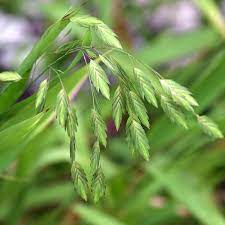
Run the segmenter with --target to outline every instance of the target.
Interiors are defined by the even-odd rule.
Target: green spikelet
[[[172,101],[168,97],[164,96],[161,96],[161,105],[164,111],[171,120],[172,121],[185,128],[185,129],[189,129],[188,128],[185,118],[184,114],[179,109],[176,105],[174,105]]]
[[[103,96],[107,98],[108,100],[110,97],[109,85],[109,81],[107,77],[107,76],[104,71],[100,66],[99,64],[92,60],[90,60],[89,68],[90,78],[92,83],[97,91],[97,92],[101,92]]]
[[[162,86],[167,94],[174,102],[182,107],[188,111],[194,112],[194,111],[193,107],[198,106],[198,104],[196,100],[191,96],[191,92],[186,88],[171,80],[167,79],[160,79]]]
[[[81,167],[80,164],[74,161],[72,164],[71,169],[71,176],[73,181],[74,187],[79,195],[86,201],[87,201],[88,196],[88,192],[89,188],[88,187],[88,183],[85,172],[84,171]]]
[[[92,122],[94,130],[94,132],[95,136],[96,136],[101,144],[106,147],[107,141],[106,142],[107,136],[106,131],[107,129],[104,121],[99,113],[96,109],[92,109]]]
[[[92,153],[91,157],[91,161],[90,165],[91,169],[91,173],[94,174],[97,169],[99,168],[100,162],[100,146],[98,141],[97,140],[95,144],[94,144]]]
[[[5,72],[1,72],[0,75],[0,83],[3,82],[17,82],[23,78],[18,74],[18,73],[10,71],[3,71]]]
[[[39,113],[43,111],[45,105],[46,99],[48,88],[48,80],[46,79],[42,81],[39,87],[37,94],[35,105],[37,113]]]
[[[65,130],[66,128],[68,116],[68,103],[66,94],[64,90],[62,89],[58,94],[57,98],[56,107],[56,116],[59,123]]]
[[[75,108],[71,108],[71,106],[69,106],[68,111],[68,116],[66,126],[67,133],[69,137],[74,137],[75,135],[76,130],[77,132],[77,125],[78,125],[76,113]]]
[[[104,55],[99,55],[100,60],[101,60],[106,67],[112,72],[115,74],[117,74],[118,70],[117,72],[117,65],[114,64],[116,63],[114,63],[108,59],[109,58],[102,56]]]
[[[224,137],[222,133],[219,129],[218,125],[212,121],[209,117],[205,116],[198,116],[198,121],[200,125],[200,126],[205,133],[214,139],[222,138]]]
[[[77,120],[75,108],[72,108],[70,104],[69,99],[64,89],[62,89],[59,93],[57,97],[56,110],[56,116],[59,123],[67,132],[69,137],[74,137],[77,129]]]
[[[138,88],[140,93],[143,99],[144,97],[148,102],[156,107],[158,107],[158,106],[154,90],[150,80],[147,75],[144,74],[140,69],[136,68],[134,68],[134,72],[136,76],[137,80]]]
[[[150,149],[148,141],[146,134],[144,130],[137,119],[134,119],[136,118],[132,116],[128,118],[126,126],[127,133],[128,137],[129,145],[135,148],[135,151],[137,151],[142,155],[144,159],[148,161],[149,159],[149,149]],[[134,149],[131,150],[134,151]]]
[[[118,39],[117,40],[117,35],[105,24],[100,20],[94,17],[88,16],[89,15],[84,15],[82,16],[76,16],[72,18],[71,17],[71,21],[83,27],[91,29],[104,44],[109,46],[122,49],[122,47]]]
[[[119,86],[118,86],[115,92],[113,97],[112,110],[112,114],[115,124],[117,130],[119,129],[122,119],[122,117],[125,112],[125,105],[123,96],[121,87]]]
[[[94,174],[92,180],[91,184],[91,188],[93,200],[96,204],[99,200],[101,198],[105,195],[106,186],[105,182],[105,178],[103,172],[101,168],[98,168]]]
[[[135,92],[131,91],[130,92],[130,100],[134,109],[136,114],[144,126],[145,125],[148,129],[150,125],[149,124],[147,111],[144,104],[141,99]]]
[[[76,142],[75,137],[71,137],[70,140],[70,157],[72,164],[75,160],[76,146]]]

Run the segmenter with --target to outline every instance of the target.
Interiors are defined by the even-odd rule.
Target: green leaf
[[[65,54],[66,52],[76,48],[77,47],[81,46],[82,45],[82,41],[80,40],[71,40],[73,41],[69,41],[65,43],[58,47],[55,51],[57,54]]]
[[[130,140],[132,143],[132,147],[133,145],[138,152],[142,155],[144,159],[148,161],[149,159],[149,149],[150,149],[148,141],[146,134],[144,130],[137,120],[132,117],[129,117],[127,121],[126,129],[128,136],[129,138],[130,136]]]
[[[76,205],[74,208],[74,213],[78,213],[82,220],[89,224],[96,225],[128,225],[118,220],[116,217],[106,213],[104,211],[96,209],[96,208],[85,205],[77,204]]]
[[[169,97],[177,104],[181,106],[186,110],[194,112],[193,106],[198,106],[198,104],[196,100],[191,96],[191,92],[186,88],[171,80],[167,79],[161,79],[161,82],[162,86]]]
[[[139,90],[141,91],[139,91],[143,98],[145,97],[148,102],[156,107],[158,106],[157,103],[156,96],[155,98],[155,93],[150,80],[147,75],[144,74],[140,69],[136,68],[134,68],[134,72],[136,76],[138,84]]]
[[[107,141],[106,140],[107,136],[106,131],[107,129],[104,121],[99,113],[96,109],[92,109],[92,121],[94,128],[94,133],[97,138],[98,138],[99,142],[103,144],[106,148]]]
[[[48,88],[48,80],[46,79],[43,81],[42,81],[39,87],[39,89],[37,93],[36,101],[35,106],[38,114],[39,113],[42,111],[43,111],[46,99],[47,92]]]
[[[75,188],[80,196],[86,201],[87,201],[88,193],[88,183],[85,172],[84,171],[81,167],[80,164],[74,161],[72,164],[71,169],[71,175],[73,182]]]
[[[35,114],[34,107],[35,109],[35,94],[25,100],[18,103],[13,106],[9,111],[4,113],[0,115],[1,123],[1,132],[5,132],[9,129],[15,127],[15,130],[9,130],[6,138],[3,133],[1,133],[0,150],[2,149],[0,160],[0,170],[6,169],[10,164],[19,154],[25,152],[28,143],[32,140],[37,137],[37,134],[46,130],[46,125],[53,117],[53,109],[56,103],[56,97],[58,93],[61,89],[61,85],[58,79],[55,79],[49,87],[49,89],[46,101],[46,106],[50,110],[43,115],[43,113],[38,114],[35,118],[39,118],[39,116],[43,116],[42,123],[35,130],[34,135],[32,131],[32,138],[28,139],[24,133],[20,135],[20,131],[22,132],[23,128],[21,127],[24,122],[24,129],[29,129],[30,125],[26,125],[29,120],[32,126],[37,126],[33,119]],[[62,76],[63,83],[67,90],[71,93],[75,86],[77,88],[83,83],[86,78],[87,80],[86,71],[84,67],[77,71],[71,76]],[[27,132],[31,134],[31,129]],[[13,149],[12,151],[8,149]]]
[[[177,35],[171,32],[165,32],[161,34],[152,40],[147,40],[147,42],[143,43],[143,47],[138,48],[135,54],[140,60],[146,63],[151,66],[159,66],[178,59],[183,57],[187,55],[197,54],[206,50],[212,49],[222,42],[219,35],[212,29],[207,26],[203,26],[191,32],[187,32]],[[188,43],[185,46],[184,43]]]
[[[184,114],[177,108],[169,98],[165,96],[161,96],[161,105],[164,111],[171,120],[179,125],[180,125],[186,129],[189,127],[187,126]]]
[[[5,129],[0,132],[0,155],[1,153],[0,162],[0,171],[1,171],[7,167],[11,161],[15,159],[24,149],[24,146],[28,143],[34,132],[33,132],[45,114],[41,113],[39,114],[21,122],[9,127]]]
[[[100,148],[99,143],[100,142],[96,141],[93,147],[93,151],[92,153],[90,166],[91,168],[91,173],[93,173],[94,174],[97,170],[99,168],[100,162]]]
[[[120,86],[118,86],[115,92],[113,97],[112,110],[112,114],[115,124],[117,131],[119,128],[122,120],[122,116],[125,111],[125,105],[122,93],[122,90]]]
[[[103,195],[104,197],[106,187],[105,180],[105,178],[103,172],[101,168],[98,168],[94,174],[92,180],[91,187],[93,199],[96,204]]]
[[[176,200],[186,205],[186,206],[194,216],[200,220],[202,224],[211,225],[217,224],[218,225],[224,225],[225,221],[222,213],[218,209],[213,198],[213,194],[209,192],[209,188],[205,185],[200,183],[199,175],[190,173],[188,173],[188,169],[184,170],[180,168],[174,169],[173,170],[163,169],[156,165],[152,164],[147,166],[147,171],[153,175],[155,179],[163,185]]]
[[[223,95],[225,87],[225,82],[220,82],[224,78],[223,74],[225,73],[225,49],[223,49],[217,53],[210,62],[206,68],[202,71],[202,75],[201,76],[197,76],[198,78],[194,83],[192,88],[194,95],[198,101],[199,102],[201,103],[199,107],[198,106],[198,110],[202,112],[208,108],[218,97]]]
[[[205,116],[198,116],[198,121],[202,129],[205,133],[213,138],[213,139],[222,138],[224,137],[217,124],[212,121],[209,117]]]
[[[3,71],[5,72],[1,72],[0,75],[0,83],[3,82],[16,82],[22,79],[20,75],[18,73],[9,71]]]
[[[130,102],[131,102],[136,114],[144,126],[145,125],[148,129],[150,125],[149,124],[147,111],[144,105],[144,104],[138,95],[132,91],[130,91]]]

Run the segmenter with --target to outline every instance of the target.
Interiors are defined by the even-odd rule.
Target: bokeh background
[[[197,128],[185,131],[169,121],[161,111],[149,107],[149,112],[151,120],[151,130],[148,135],[151,147],[151,160],[147,163],[137,157],[133,157],[129,151],[125,141],[123,128],[117,133],[111,118],[111,107],[109,103],[103,102],[101,108],[108,127],[108,147],[102,154],[102,162],[107,181],[107,190],[105,198],[99,203],[95,205],[89,202],[85,203],[77,195],[70,180],[70,166],[69,161],[68,138],[56,123],[52,123],[25,146],[23,150],[0,176],[0,224],[9,225],[13,224],[26,225],[80,225],[84,224],[97,225],[208,225],[225,225],[225,140],[212,141]],[[225,131],[225,51],[224,47],[225,31],[225,1],[199,0],[89,0],[86,5],[82,6],[81,11],[98,17],[113,28],[118,35],[124,47],[141,60],[154,68],[164,76],[172,79],[190,88],[200,105],[199,112],[209,115],[216,121],[223,132]],[[73,0],[0,0],[0,70],[16,70],[20,63],[44,31],[48,27],[65,13],[70,6],[79,6],[82,2]],[[84,85],[75,100],[79,121],[78,141],[79,159],[85,167],[89,168],[89,158],[93,136],[89,119],[91,100],[88,86]],[[79,38],[81,33],[75,28],[71,34],[62,33],[58,41],[59,43],[66,39]],[[29,85],[23,96],[24,99],[36,90],[39,80]],[[42,67],[51,60],[47,57],[37,65],[31,76],[41,71]]]

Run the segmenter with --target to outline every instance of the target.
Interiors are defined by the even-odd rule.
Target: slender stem
[[[148,65],[142,62],[138,59],[133,56],[129,53],[124,51],[123,49],[115,48],[103,47],[105,48],[98,48],[101,49],[105,50],[110,49],[106,54],[108,54],[113,51],[117,51],[122,53],[128,56],[129,57],[133,58],[133,60],[139,63],[149,70],[150,70],[161,79],[163,78],[162,75],[161,75],[156,71]]]
[[[56,73],[61,85],[62,89],[66,92],[66,90],[64,86],[61,78],[57,70],[52,67],[49,67]],[[59,72],[64,73],[62,71]]]
[[[91,86],[92,99],[94,110],[96,108],[95,103],[95,99],[93,87],[92,83],[89,77],[90,88]],[[84,54],[82,50],[83,57],[86,65],[87,67],[88,65],[88,63],[87,62]]]

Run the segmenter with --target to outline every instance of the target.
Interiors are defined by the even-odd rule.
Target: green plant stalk
[[[195,2],[196,4],[205,15],[207,18],[215,28],[221,35],[224,39],[225,37],[225,22],[223,17],[215,3],[214,0],[195,0]]]

